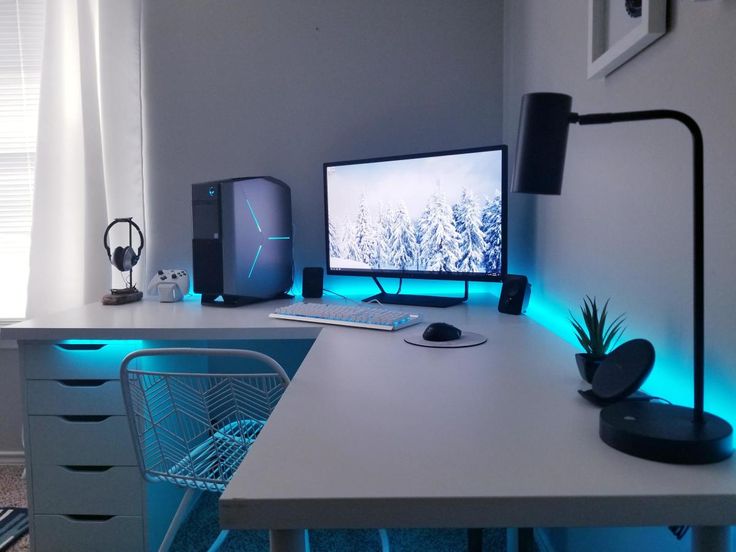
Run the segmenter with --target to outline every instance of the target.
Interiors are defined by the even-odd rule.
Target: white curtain
[[[144,232],[141,101],[141,0],[50,0],[47,4],[39,111],[39,127],[32,229],[27,314],[29,318],[97,301],[112,287],[124,287],[120,273],[112,268],[103,246],[103,233],[108,223],[115,217],[132,217]],[[127,225],[117,224],[111,237],[112,247],[128,245]],[[135,268],[134,281],[140,289],[146,285],[144,256]],[[137,248],[137,238],[134,234],[133,247]]]

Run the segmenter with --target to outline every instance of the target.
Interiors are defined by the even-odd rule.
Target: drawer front
[[[26,387],[27,395],[27,407],[29,415],[125,415],[125,411],[120,384],[119,380],[84,380],[73,379],[60,381],[48,380],[29,380]]]
[[[144,550],[144,544],[143,521],[141,517],[121,516],[116,516],[108,518],[73,517],[58,515],[35,515],[34,520],[34,530],[31,538],[36,552],[131,552]]]
[[[91,514],[137,516],[142,515],[143,493],[144,481],[137,467],[105,467],[97,469],[88,466],[82,467],[69,467],[50,465],[41,465],[33,467],[33,495],[34,514]]]
[[[92,417],[29,416],[31,460],[34,466],[44,464],[80,466],[137,466],[137,461],[133,447],[127,416],[112,416],[99,419]]]
[[[71,341],[54,343],[48,342],[19,342],[26,379],[119,379],[120,362],[130,352],[142,348],[141,342],[137,340],[128,340],[114,341]]]

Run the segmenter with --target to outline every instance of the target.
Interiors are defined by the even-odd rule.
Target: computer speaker
[[[508,274],[504,279],[498,305],[498,309],[501,313],[518,315],[524,313],[527,307],[531,291],[531,286],[526,276]]]
[[[323,294],[323,269],[320,267],[306,267],[303,269],[302,290],[302,296],[305,298],[320,298]]]

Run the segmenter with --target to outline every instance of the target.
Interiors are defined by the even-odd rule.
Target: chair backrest
[[[281,366],[270,356],[251,350],[200,348],[162,348],[138,350],[127,355],[121,363],[121,381],[127,414],[140,469],[146,479],[153,481],[167,481],[181,486],[219,492],[223,490],[264,425],[289,383],[289,378]],[[133,369],[128,366],[135,359],[154,356],[184,356],[229,357],[256,360],[269,369],[269,373],[194,373]]]

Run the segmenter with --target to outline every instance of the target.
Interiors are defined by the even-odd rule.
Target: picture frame
[[[667,0],[627,0],[625,4],[622,0],[588,0],[588,55],[587,76],[588,80],[604,78],[666,33]],[[623,10],[612,15],[616,17],[627,19],[624,23],[619,25],[625,32],[609,41],[613,18],[609,8],[615,7]]]

